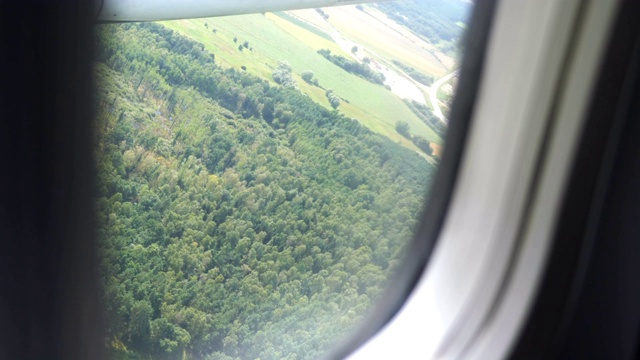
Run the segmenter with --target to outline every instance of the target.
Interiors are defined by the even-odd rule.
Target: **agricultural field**
[[[328,32],[334,31],[333,27],[314,9],[303,9],[290,11],[288,13],[292,14],[297,17],[315,26]]]
[[[271,80],[271,75],[280,60],[285,60],[291,64],[296,82],[301,91],[326,108],[331,108],[325,94],[325,89],[332,89],[343,100],[338,110],[347,116],[356,119],[366,126],[413,150],[418,150],[413,144],[395,131],[395,122],[406,121],[410,126],[410,134],[422,136],[432,142],[441,144],[443,140],[418,118],[404,103],[401,99],[382,86],[372,84],[361,78],[346,72],[316,53],[320,49],[329,49],[333,53],[347,56],[337,44],[309,29],[286,19],[282,14],[267,13],[250,15],[215,18],[172,21],[162,22],[167,27],[204,44],[206,49],[215,54],[217,63],[236,68],[245,68],[249,73]],[[305,70],[312,70],[321,88],[307,83],[299,76]],[[245,41],[248,46],[243,48]]]
[[[432,45],[402,26],[398,25],[372,6],[364,6],[362,11],[353,6],[342,6],[340,7],[325,8],[325,12],[329,15],[328,22],[345,36],[354,41],[359,43],[388,61],[396,59],[426,74],[435,76],[436,78],[446,75],[454,65],[454,59],[442,53]]]

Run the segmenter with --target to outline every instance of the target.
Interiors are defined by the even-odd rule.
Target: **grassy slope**
[[[420,135],[436,143],[442,143],[442,139],[416,117],[402,101],[382,86],[374,85],[337,67],[315,52],[319,49],[328,48],[337,53],[343,53],[336,44],[273,14],[253,15],[163,22],[163,25],[190,37],[204,44],[207,49],[216,55],[216,62],[228,66],[236,67],[245,66],[250,73],[271,80],[271,74],[279,60],[286,60],[292,65],[294,73],[298,75],[305,70],[312,70],[323,87],[332,89],[341,97],[348,100],[350,104],[343,102],[339,109],[346,115],[357,119],[366,126],[416,151],[412,143],[401,136],[395,131],[395,123],[400,120],[407,121],[410,125],[412,134]],[[301,90],[323,106],[330,108],[323,90],[307,84],[298,77],[297,81]],[[245,50],[239,51],[238,46],[247,40],[254,51]],[[237,44],[232,41],[235,36],[239,39]],[[217,29],[215,35],[212,29]]]

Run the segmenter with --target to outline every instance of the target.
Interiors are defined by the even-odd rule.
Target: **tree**
[[[234,43],[237,43],[238,39],[237,37],[234,37],[233,40]]]
[[[410,133],[409,132],[410,128],[409,124],[405,121],[397,121],[395,127],[396,131],[404,137],[410,139],[411,137]]]
[[[420,149],[424,151],[427,155],[431,155],[433,154],[433,150],[430,145],[430,142],[423,137],[417,135],[412,138],[413,143]]]
[[[272,100],[268,100],[264,105],[262,111],[262,116],[265,121],[267,121],[267,123],[271,123],[273,121],[274,117],[274,103]]]
[[[131,310],[129,326],[130,342],[136,347],[144,351],[149,349],[150,345],[150,322],[153,311],[153,309],[147,301],[138,301],[133,306]]]
[[[244,41],[243,46],[245,48],[249,48],[249,43],[248,41]]]
[[[291,66],[288,62],[284,60],[280,60],[278,63],[278,68],[290,73],[292,71],[292,67]]]
[[[292,76],[292,70],[291,66],[288,62],[280,60],[277,67],[272,74],[272,77],[276,83],[280,84],[284,87],[293,88],[297,88],[295,81]]]
[[[319,14],[326,20],[330,19],[329,18],[329,15],[325,13],[322,9],[316,8],[315,11]]]
[[[325,94],[326,94],[327,99],[328,99],[331,106],[335,109],[336,109],[339,107],[340,103],[340,98],[334,93],[332,89],[328,89]]]
[[[304,71],[303,71],[301,75],[302,79],[308,83],[309,83],[312,81],[314,74],[312,71],[308,70]]]
[[[355,54],[356,53],[357,53],[359,49],[358,46],[356,46],[354,45],[351,50],[351,52]]]

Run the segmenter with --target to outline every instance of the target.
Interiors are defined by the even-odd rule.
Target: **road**
[[[384,72],[389,81],[386,83],[392,87],[392,91],[402,98],[412,99],[424,104],[425,102],[422,96],[411,94],[413,89],[418,95],[420,92],[415,90],[423,89],[428,92],[430,100],[433,106],[433,114],[437,117],[447,126],[448,121],[442,112],[437,96],[437,93],[440,87],[458,74],[460,70],[456,70],[434,82],[430,87],[422,84],[413,79],[403,71],[387,61],[381,56],[357,43],[346,38],[340,31],[327,21],[327,22],[334,31],[330,33],[325,30],[318,27],[317,28],[331,36],[334,41],[347,53],[348,53],[358,61],[362,60],[356,54],[352,54],[350,50],[354,46],[358,46],[360,49],[375,55],[380,59],[390,65]],[[411,83],[416,86],[412,89]],[[390,71],[389,67],[395,69]],[[405,77],[398,74],[403,73]],[[315,25],[307,22],[314,27]],[[298,18],[303,21],[307,21]]]
[[[333,40],[344,52],[348,54],[355,60],[362,63],[364,57],[378,58],[375,60],[381,65],[377,68],[372,67],[374,71],[382,72],[386,79],[385,84],[390,87],[391,91],[399,97],[403,99],[408,99],[427,105],[426,95],[429,88],[421,84],[413,79],[406,73],[377,53],[350,39],[345,36],[332,24],[328,21],[325,21],[331,31],[327,30],[312,23],[289,11],[289,15],[330,36]],[[356,54],[351,51],[354,46],[358,46],[359,50]]]
[[[442,122],[446,125],[448,121],[442,112],[437,97],[437,93],[440,87],[458,74],[457,70],[439,79],[430,86],[426,86],[412,78],[402,70],[373,51],[364,47],[360,44],[351,40],[346,37],[334,26],[329,22],[325,20],[331,30],[331,32],[314,24],[289,12],[290,15],[307,24],[328,35],[349,55],[359,62],[363,61],[358,55],[365,53],[373,54],[382,62],[386,65],[386,69],[373,69],[377,71],[382,71],[387,79],[387,85],[391,86],[391,91],[401,98],[413,100],[426,105],[426,100],[423,93],[427,93],[433,106],[433,114]],[[357,46],[360,50],[357,55],[351,52],[352,46]]]
[[[434,115],[440,119],[443,123],[447,124],[447,120],[442,112],[438,101],[437,94],[438,90],[441,86],[452,78],[458,75],[459,70],[457,70],[439,79],[429,87],[429,94],[430,100],[433,106],[433,111]]]

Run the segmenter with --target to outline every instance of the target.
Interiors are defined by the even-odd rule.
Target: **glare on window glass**
[[[105,343],[111,358],[228,359],[316,359],[368,315],[393,271],[402,263],[438,165],[446,133],[449,104],[457,79],[457,46],[472,4],[459,0],[417,0],[168,22],[99,25],[95,71],[99,86],[97,119],[98,209],[102,284],[107,327]]]

